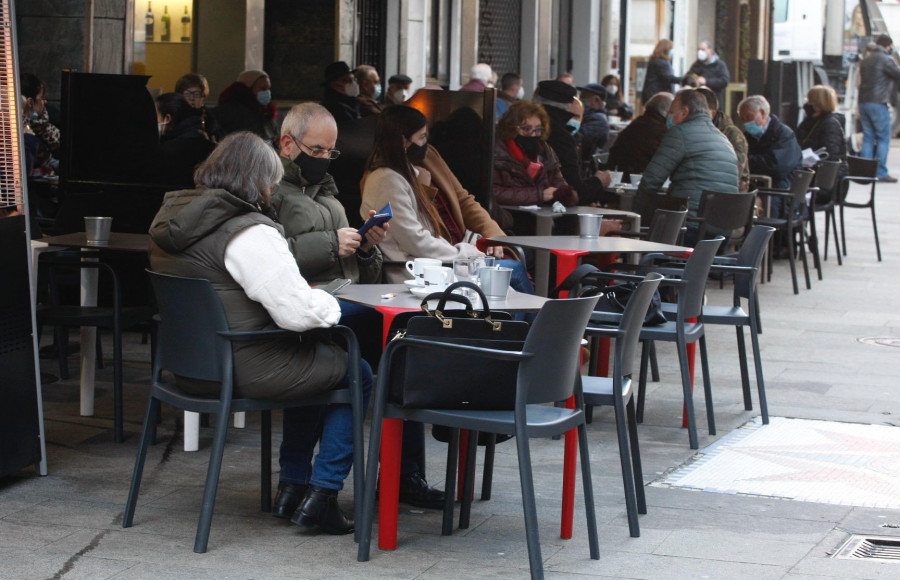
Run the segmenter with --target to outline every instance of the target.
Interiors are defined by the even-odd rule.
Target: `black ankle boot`
[[[312,529],[319,528],[332,535],[342,535],[352,533],[354,529],[354,522],[343,514],[337,502],[338,490],[329,489],[317,486],[309,486],[306,497],[302,501],[300,505],[291,518],[291,522],[305,528]]]
[[[308,485],[302,484],[295,484],[279,482],[276,495],[274,502],[272,516],[283,519],[289,519],[295,511],[306,494]]]

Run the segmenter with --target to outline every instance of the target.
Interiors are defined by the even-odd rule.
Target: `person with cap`
[[[699,87],[706,86],[714,91],[719,103],[725,103],[725,89],[730,80],[730,72],[724,61],[720,59],[708,41],[701,41],[698,46],[697,59],[690,68],[688,74],[695,76]]]
[[[577,89],[581,91],[581,97],[585,110],[582,122],[578,132],[581,136],[581,147],[582,159],[590,162],[595,149],[602,149],[608,141],[609,135],[609,125],[606,110],[607,91],[603,85],[598,83],[589,83]]]
[[[220,128],[217,137],[220,139],[229,134],[240,131],[249,131],[259,136],[265,141],[274,145],[278,132],[275,120],[277,116],[277,107],[272,101],[271,82],[269,76],[265,71],[252,69],[241,72],[236,81],[227,86],[219,95],[215,116]]]
[[[489,87],[492,80],[493,72],[489,64],[483,63],[478,63],[472,67],[470,80],[460,88],[460,91],[477,92],[482,92]]]
[[[356,81],[359,87],[359,110],[362,117],[365,117],[378,114],[384,109],[380,101],[382,94],[382,89],[380,77],[375,67],[368,65],[360,65],[355,72]]]
[[[410,90],[412,79],[404,74],[397,74],[390,77],[388,81],[388,87],[383,100],[383,105],[397,104],[401,104],[411,97]]]
[[[897,182],[897,178],[889,175],[886,164],[890,146],[891,130],[891,118],[888,106],[897,90],[896,84],[900,79],[900,68],[890,55],[892,48],[892,38],[885,33],[876,37],[875,46],[859,65],[860,81],[858,96],[860,121],[863,129],[863,142],[860,154],[864,157],[878,160],[877,178],[882,182]]]
[[[338,61],[330,64],[325,68],[323,85],[323,97],[321,104],[331,113],[338,125],[348,121],[356,120],[361,118],[359,102],[357,98],[360,94],[360,88],[354,76],[356,69],[352,69],[343,61]]]
[[[575,87],[564,82],[555,80],[540,81],[534,96],[534,101],[543,105],[550,119],[550,134],[547,142],[559,158],[561,172],[567,183],[576,190],[581,205],[603,204],[618,199],[614,194],[606,192],[606,188],[611,182],[611,175],[609,171],[596,171],[586,179],[581,178],[579,158],[576,139],[572,131],[573,127],[570,123],[573,116],[571,109],[577,91]]]

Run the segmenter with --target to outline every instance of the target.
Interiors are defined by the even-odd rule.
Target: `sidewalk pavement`
[[[406,579],[527,578],[528,564],[514,444],[498,445],[492,500],[473,504],[471,528],[440,536],[440,513],[401,507],[397,551],[378,551],[375,529],[371,561],[358,564],[352,536],[313,535],[258,511],[259,418],[250,416],[246,430],[230,430],[207,555],[191,552],[212,431],[201,430],[201,452],[185,454],[175,425],[180,415],[167,409],[158,445],[150,451],[133,528],[120,528],[146,397],[149,348],[129,333],[126,360],[126,443],[111,442],[111,365],[98,373],[97,414],[79,418],[77,379],[44,385],[49,475],[41,478],[29,469],[0,481],[0,578],[9,579],[241,579],[388,578]],[[580,491],[576,497],[575,536],[570,540],[559,539],[562,442],[533,439],[532,447],[544,567],[548,578],[710,579],[900,578],[900,564],[828,557],[853,533],[900,538],[900,511],[677,489],[652,485],[696,456],[681,425],[682,402],[675,351],[671,345],[658,345],[662,383],[650,383],[645,420],[639,429],[649,513],[640,517],[641,538],[629,538],[612,413],[598,410],[589,433],[602,558],[589,560]],[[877,262],[868,211],[847,211],[848,245],[844,266],[838,267],[831,246],[821,282],[813,278],[812,289],[793,296],[787,260],[776,260],[772,282],[761,286],[763,326],[762,353],[771,416],[863,424],[900,426],[900,313],[900,183],[877,186],[878,215],[883,261]],[[699,378],[695,402],[702,450],[760,414],[754,386],[754,411],[743,409],[734,330],[713,326],[707,330],[718,436],[708,436]],[[446,447],[428,437],[429,480],[441,488]],[[709,283],[709,303],[730,304],[732,289]],[[896,475],[900,449],[885,452],[884,470]],[[861,342],[864,337],[893,337],[893,347]],[[900,149],[892,148],[892,173],[900,176]],[[349,513],[353,494],[349,481],[340,501]],[[55,361],[45,360],[46,372],[55,372]],[[863,195],[857,185],[850,195]]]

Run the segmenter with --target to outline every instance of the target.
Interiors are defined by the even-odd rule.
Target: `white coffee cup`
[[[635,174],[630,174],[630,181],[631,185],[635,185],[635,186],[639,185],[642,178],[642,174],[638,174],[634,173]]]
[[[617,185],[621,183],[623,175],[623,172],[619,171],[611,171],[611,185]]]
[[[424,269],[427,267],[440,267],[442,264],[441,260],[428,258],[416,258],[412,261],[407,261],[405,264],[406,269],[413,275],[415,281],[420,285],[424,285]]]
[[[436,266],[429,266],[424,268],[423,277],[424,285],[430,289],[442,290],[452,283],[454,279],[453,269],[449,267]]]

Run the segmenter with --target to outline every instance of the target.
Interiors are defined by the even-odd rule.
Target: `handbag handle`
[[[475,319],[476,317],[473,306],[467,297],[452,292],[460,287],[474,291],[478,295],[481,300],[483,314],[482,318],[490,320],[491,314],[488,299],[479,286],[467,281],[459,281],[450,285],[442,292],[432,293],[424,298],[421,306],[424,312],[428,313],[428,300],[439,299],[435,312],[439,314],[444,310],[447,301],[458,302],[465,305],[467,314]]]

